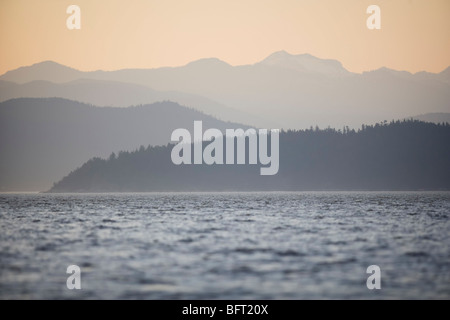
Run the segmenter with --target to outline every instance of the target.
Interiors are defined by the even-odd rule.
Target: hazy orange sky
[[[0,74],[12,69],[46,60],[52,60],[82,70],[112,70],[126,68],[151,68],[165,66],[178,66],[201,58],[216,57],[233,65],[256,63],[275,51],[285,50],[293,54],[308,53],[321,58],[338,59],[349,71],[358,72],[376,69],[383,66],[399,70],[440,72],[450,65],[450,0],[224,0],[38,0],[0,0]],[[375,3],[381,7],[381,30],[369,30],[366,26],[366,7]],[[68,30],[66,26],[66,9],[71,3],[81,7],[81,30]]]

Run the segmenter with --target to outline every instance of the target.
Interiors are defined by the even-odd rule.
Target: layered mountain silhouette
[[[37,98],[58,97],[98,106],[122,107],[126,107],[134,105],[147,104],[163,101],[172,101],[197,110],[225,121],[239,121],[243,123],[252,123],[258,118],[245,113],[230,108],[206,98],[196,95],[172,91],[168,92],[157,91],[145,86],[136,84],[113,81],[85,79],[78,79],[60,83],[56,83],[44,80],[37,80],[21,84],[8,81],[0,81],[0,102],[6,101],[15,98],[28,97]],[[66,79],[67,77],[61,75],[61,79]],[[263,123],[261,118],[256,122]]]
[[[34,81],[42,80],[70,86],[69,82],[81,79],[112,81],[142,86],[155,91],[164,93],[167,99],[185,104],[223,119],[245,122],[255,126],[299,129],[313,126],[341,128],[346,125],[357,128],[363,123],[369,124],[392,119],[401,119],[421,114],[450,112],[450,67],[438,74],[423,72],[414,74],[384,68],[360,74],[349,72],[338,61],[321,59],[306,54],[294,55],[281,51],[273,54],[262,61],[253,65],[233,66],[214,58],[196,61],[181,67],[149,69],[127,69],[115,71],[102,71],[82,72],[51,62],[45,62],[11,71],[1,76],[0,80],[24,84]],[[186,103],[185,97],[175,96],[181,94],[189,95],[203,101]],[[94,103],[74,94],[69,98]],[[236,113],[230,116],[227,112],[219,111],[227,109]],[[122,96],[125,102],[133,99],[125,98],[125,92]],[[240,113],[251,117],[241,118]]]
[[[373,124],[385,120],[411,118],[438,123],[449,122],[450,106],[450,67],[440,73],[419,72],[415,74],[383,68],[358,74],[347,71],[339,61],[322,59],[307,54],[293,55],[281,50],[252,65],[232,66],[216,58],[198,60],[181,67],[168,67],[153,69],[132,69],[83,72],[51,61],[47,61],[10,71],[0,77],[0,191],[23,191],[48,189],[52,183],[92,157],[107,157],[112,152],[135,150],[141,146],[167,145],[173,130],[180,127],[190,128],[194,120],[203,120],[205,128],[214,127],[219,129],[255,127],[289,129],[303,129],[317,126],[339,128],[346,126],[358,129],[362,123]],[[148,154],[159,158],[162,153],[165,147],[159,149],[148,149]],[[302,141],[305,133],[294,136]],[[153,188],[145,185],[144,189]]]
[[[127,152],[120,153],[117,157],[113,155],[107,160],[93,158],[58,182],[51,188],[50,192],[102,192],[145,191],[229,191],[286,190],[450,190],[450,150],[447,145],[450,138],[450,124],[440,125],[410,120],[366,126],[357,132],[346,128],[343,132],[332,129],[282,132],[280,136],[280,165],[278,174],[271,176],[260,176],[259,165],[175,165],[170,161],[172,145],[144,148],[131,153]]]
[[[142,146],[168,144],[172,131],[177,128],[191,128],[194,120],[202,120],[205,128],[210,127],[223,130],[227,128],[248,128],[243,125],[221,121],[192,109],[184,107],[172,102],[162,102],[146,105],[124,108],[98,107],[60,98],[19,98],[0,103],[0,191],[40,191],[48,189],[52,183],[94,156],[105,157],[116,151],[134,150]]]

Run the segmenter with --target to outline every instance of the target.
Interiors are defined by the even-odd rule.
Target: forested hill
[[[161,191],[236,191],[283,190],[450,190],[450,124],[434,124],[410,120],[379,124],[372,126],[364,126],[358,131],[351,130],[317,129],[281,132],[280,137],[280,164],[278,174],[271,176],[260,176],[260,165],[174,165],[171,160],[172,145],[143,148],[134,152],[122,152],[117,156],[113,154],[108,160],[93,158],[53,186],[50,192],[106,192]]]

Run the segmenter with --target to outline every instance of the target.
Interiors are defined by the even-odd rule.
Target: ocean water
[[[0,194],[0,299],[362,299],[450,299],[450,192],[300,192],[296,193],[182,193],[102,194]],[[81,290],[69,290],[66,286],[68,265],[78,265],[81,269]],[[381,290],[368,290],[366,268],[377,264],[381,270]]]

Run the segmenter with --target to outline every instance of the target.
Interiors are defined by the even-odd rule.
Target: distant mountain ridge
[[[133,105],[148,104],[165,101],[171,101],[191,108],[225,121],[239,121],[243,123],[250,124],[255,120],[254,116],[227,107],[209,99],[196,95],[173,91],[169,92],[157,91],[145,86],[131,83],[125,83],[116,81],[85,79],[79,79],[66,82],[56,83],[45,80],[36,80],[22,84],[13,82],[0,80],[0,102],[6,101],[11,99],[24,97],[35,98],[42,98],[57,97],[81,102],[98,106],[117,107],[128,107]]]
[[[41,80],[59,83],[71,81],[82,78],[84,73],[84,72],[65,66],[53,61],[44,61],[39,63],[36,63],[30,66],[24,66],[14,70],[9,71],[0,77],[1,80],[9,81],[21,84],[33,81]]]
[[[260,62],[258,64],[276,67],[280,67],[294,70],[302,72],[309,72],[313,73],[315,72],[331,76],[348,76],[352,74],[345,69],[339,61],[328,59],[320,59],[309,54],[293,55],[290,54],[285,51],[280,51],[272,54]]]
[[[168,144],[172,131],[178,128],[190,128],[195,120],[202,120],[205,128],[211,127],[223,130],[227,128],[247,128],[247,126],[218,120],[212,117],[172,102],[163,102],[126,108],[98,107],[60,98],[19,98],[0,103],[0,191],[40,191],[48,189],[52,183],[90,158],[96,156],[105,157],[114,152],[135,150],[142,146]]]
[[[384,68],[359,74],[349,72],[337,61],[317,58],[306,54],[294,55],[281,51],[273,54],[261,61],[252,65],[232,66],[216,58],[198,60],[181,67],[168,67],[153,69],[126,69],[114,71],[102,71],[82,72],[50,62],[46,62],[8,72],[0,77],[0,80],[10,81],[21,84],[37,80],[43,80],[58,83],[62,83],[80,79],[111,81],[140,85],[161,92],[175,92],[192,95],[214,102],[210,105],[211,113],[220,116],[219,110],[224,107],[248,115],[253,122],[243,121],[259,127],[298,128],[307,128],[313,126],[342,128],[343,126],[358,127],[363,123],[372,123],[393,119],[401,119],[420,114],[431,113],[450,113],[450,68],[436,74],[424,72],[414,74]]]

